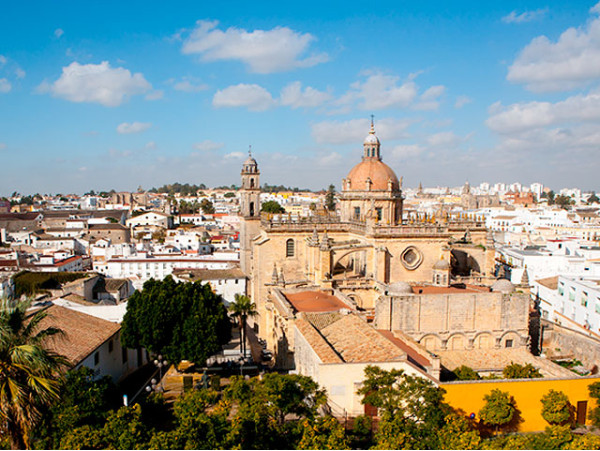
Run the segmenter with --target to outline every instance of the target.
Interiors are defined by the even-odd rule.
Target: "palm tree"
[[[247,295],[235,294],[235,301],[230,306],[230,311],[232,312],[232,316],[238,318],[238,322],[240,331],[240,338],[242,353],[245,357],[245,334],[246,324],[248,317],[254,317],[258,315],[258,312],[255,305]]]
[[[30,305],[30,301],[13,302],[3,299],[0,303],[0,420],[3,428],[8,434],[12,449],[27,449],[31,447],[32,431],[40,420],[42,408],[57,400],[59,395],[61,369],[68,363],[65,358],[46,348],[48,338],[63,331],[50,327],[41,330],[40,323],[48,314],[43,310],[31,315],[26,314],[27,309]]]

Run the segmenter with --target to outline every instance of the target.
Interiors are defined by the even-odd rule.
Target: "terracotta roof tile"
[[[347,308],[349,307],[336,297],[321,291],[304,291],[296,293],[285,293],[283,294],[296,310],[300,312],[332,312]]]
[[[51,337],[48,343],[50,349],[64,356],[74,365],[78,364],[121,329],[120,324],[108,321],[79,312],[61,306],[53,305],[46,309],[48,315],[40,324],[40,328],[56,327],[64,331],[64,335]]]

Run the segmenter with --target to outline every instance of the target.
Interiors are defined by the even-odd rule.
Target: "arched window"
[[[254,216],[254,202],[250,202],[249,207],[249,214],[250,216]]]
[[[286,257],[292,257],[294,256],[295,248],[294,249],[295,244],[293,239],[288,239],[286,242]]]
[[[254,188],[254,180],[252,177],[250,180],[250,188]]]

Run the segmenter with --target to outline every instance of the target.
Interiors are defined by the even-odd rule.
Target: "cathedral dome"
[[[399,181],[393,170],[387,165],[378,159],[365,158],[365,159],[352,168],[346,179],[349,183],[349,190],[354,191],[363,191],[367,190],[367,179],[371,180],[371,190],[384,191],[388,190],[388,181],[391,181],[393,191],[399,190]]]
[[[515,291],[515,287],[509,280],[505,279],[499,279],[493,284],[491,288],[493,292],[509,293],[513,293]]]
[[[365,144],[369,145],[374,144],[380,144],[380,142],[378,138],[374,133],[374,131],[373,131],[365,138],[364,143]]]
[[[413,294],[413,291],[411,285],[406,282],[402,281],[398,281],[389,285],[389,292],[392,294]]]

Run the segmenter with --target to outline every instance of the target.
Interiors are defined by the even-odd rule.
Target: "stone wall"
[[[376,301],[375,327],[379,329],[400,330],[430,350],[461,349],[504,347],[525,347],[528,343],[529,297],[523,294],[481,293],[466,293],[383,295]]]
[[[581,361],[586,368],[591,369],[595,366],[600,366],[600,340],[582,333],[542,319],[542,337],[541,348],[543,354],[552,359],[559,358],[575,358]]]

